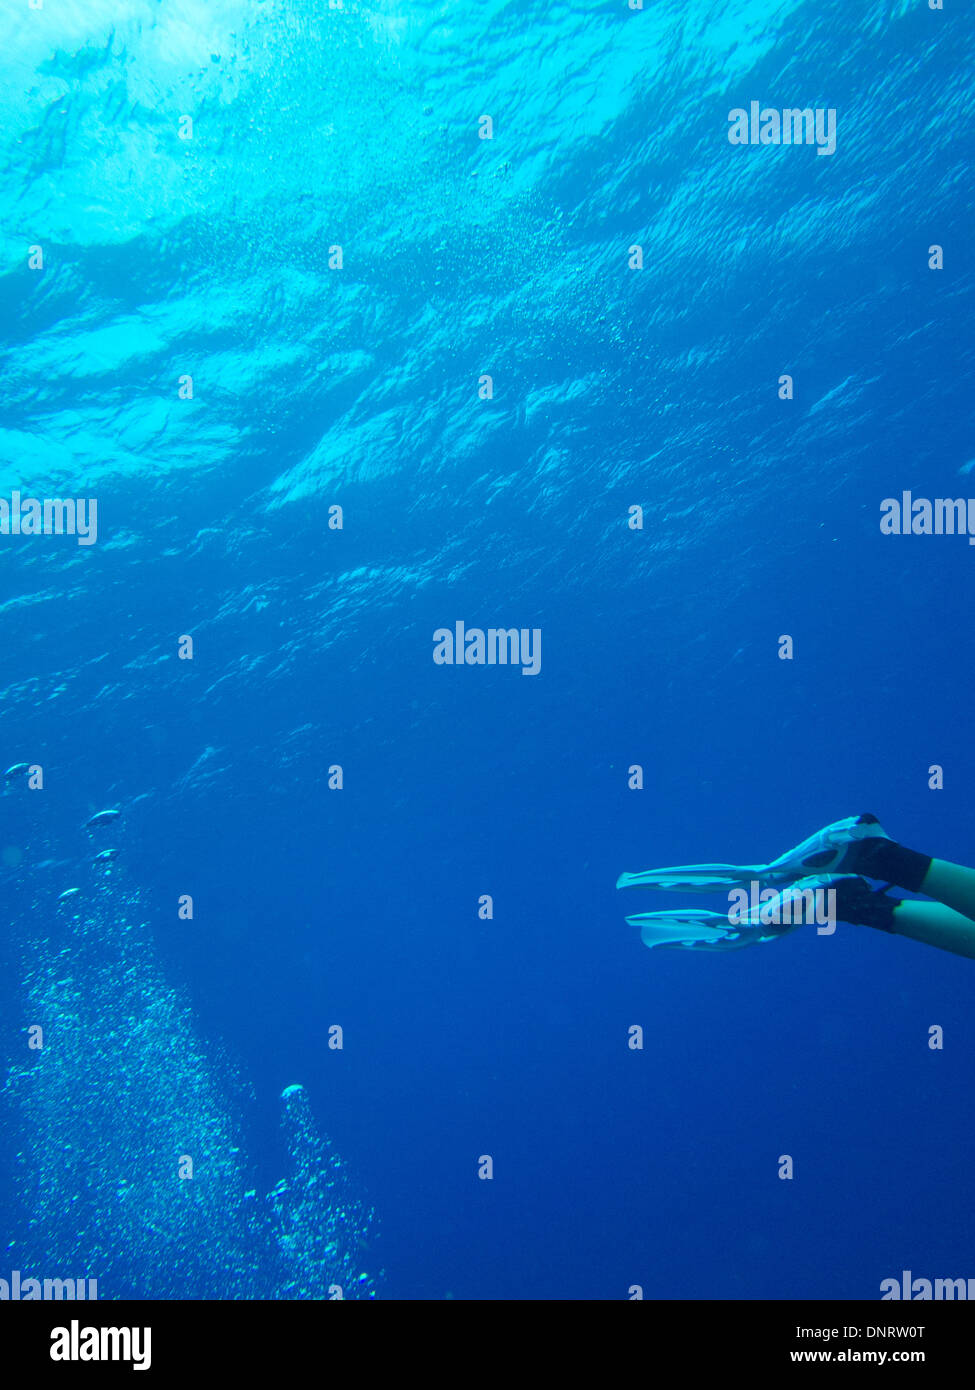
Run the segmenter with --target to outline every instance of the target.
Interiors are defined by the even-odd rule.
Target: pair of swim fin
[[[616,888],[644,887],[675,891],[705,893],[746,889],[755,881],[763,888],[782,888],[778,900],[750,910],[738,924],[731,921],[729,915],[701,909],[682,909],[627,916],[628,924],[639,927],[644,944],[651,948],[659,946],[724,952],[772,940],[795,929],[803,920],[794,922],[790,899],[809,890],[829,890],[860,879],[849,872],[854,848],[867,840],[884,840],[892,844],[873,815],[866,814],[834,822],[768,864],[734,865],[719,863],[688,865],[620,875]]]

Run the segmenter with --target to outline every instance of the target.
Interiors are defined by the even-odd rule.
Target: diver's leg
[[[929,896],[967,916],[975,918],[975,869],[932,858],[909,849],[885,837],[868,839],[853,844],[843,857],[842,872],[861,875]]]
[[[892,934],[905,937],[975,960],[975,921],[939,902],[926,902],[914,900],[904,900],[894,909],[890,930]]]
[[[936,902],[891,898],[883,891],[872,890],[863,877],[844,877],[833,880],[836,886],[835,909],[839,920],[855,925],[864,925],[892,934],[904,936],[975,960],[975,921],[950,907]]]
[[[967,916],[975,918],[975,869],[936,859],[932,859],[919,891]]]

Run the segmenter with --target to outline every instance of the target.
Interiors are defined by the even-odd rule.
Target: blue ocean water
[[[42,769],[42,787],[15,775],[0,798],[0,880],[4,893],[2,1230],[9,1269],[99,1278],[99,1297],[235,1298],[546,1299],[875,1298],[887,1276],[973,1277],[971,961],[860,927],[718,955],[645,949],[624,914],[683,901],[617,893],[619,872],[707,860],[765,862],[832,820],[869,809],[905,845],[972,864],[972,550],[963,536],[882,535],[883,498],[966,496],[972,485],[972,277],[969,181],[973,40],[970,13],[908,0],[603,4],[133,0],[9,0],[2,22],[0,497],[97,498],[97,537],[0,534],[1,757]],[[434,664],[434,632],[457,624],[541,630],[541,668]],[[837,148],[729,143],[729,111],[751,104],[836,110]],[[119,825],[89,835],[83,823],[103,808],[122,809]]]

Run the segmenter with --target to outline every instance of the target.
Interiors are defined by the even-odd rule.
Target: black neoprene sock
[[[855,925],[864,925],[892,933],[894,912],[903,900],[888,898],[883,890],[872,890],[862,877],[840,882],[836,888],[836,915],[839,920]]]
[[[918,892],[932,862],[932,857],[921,854],[885,838],[872,838],[853,842],[842,861],[842,872],[861,875],[898,886],[912,892]]]

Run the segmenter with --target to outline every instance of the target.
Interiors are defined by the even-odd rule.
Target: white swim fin
[[[731,921],[728,915],[709,910],[689,908],[631,915],[626,918],[627,924],[640,928],[642,942],[650,948],[665,947],[719,951],[735,950],[772,941],[790,933],[806,922],[821,921],[816,898],[810,895],[847,882],[863,882],[827,875],[804,878],[777,893],[770,899],[751,908],[743,921]]]
[[[705,910],[682,909],[627,916],[626,921],[631,925],[640,928],[643,944],[650,948],[663,947],[718,951],[734,950],[769,939],[768,929],[760,929],[746,925],[731,925],[727,915]]]
[[[706,893],[748,884],[754,880],[765,886],[784,886],[814,871],[821,873],[844,873],[843,862],[851,846],[867,839],[889,839],[873,814],[865,813],[832,823],[768,864],[736,865],[717,863],[688,865],[622,874],[617,882],[617,888],[643,887],[674,891]]]
[[[676,891],[709,893],[746,884],[761,877],[767,870],[767,866],[754,865],[738,866],[727,864],[716,863],[679,866],[633,873],[621,873],[616,888],[645,887]]]

